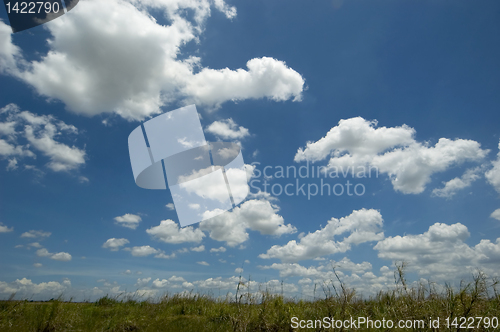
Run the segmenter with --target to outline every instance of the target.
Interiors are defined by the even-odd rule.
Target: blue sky
[[[0,11],[0,207],[0,299],[16,292],[18,297],[47,299],[62,294],[80,300],[132,292],[152,298],[168,292],[195,291],[217,295],[235,292],[240,274],[255,292],[266,287],[281,292],[281,281],[287,295],[311,298],[315,286],[331,279],[333,265],[346,283],[367,295],[392,287],[394,262],[407,260],[411,278],[454,283],[470,277],[477,267],[491,276],[498,276],[500,257],[500,170],[498,116],[500,78],[499,3],[460,1],[300,1],[116,0],[100,1],[82,0],[71,12],[45,25],[12,35],[5,11]],[[207,139],[240,142],[246,164],[254,166],[254,187],[260,187],[265,179],[256,175],[269,165],[272,174],[279,167],[377,168],[379,176],[323,178],[330,186],[353,183],[364,189],[363,195],[294,195],[252,194],[239,207],[213,219],[180,230],[170,191],[144,190],[134,184],[126,140],[131,131],[147,119],[188,104],[196,104]],[[274,178],[267,181],[278,189],[290,184],[321,185],[320,178]]]

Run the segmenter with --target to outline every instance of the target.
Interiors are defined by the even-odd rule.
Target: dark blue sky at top
[[[329,1],[276,1],[255,0],[233,2],[239,13],[231,22],[214,10],[197,45],[191,43],[185,46],[184,51],[199,49],[203,67],[241,69],[249,59],[266,56],[281,60],[304,77],[307,87],[301,102],[260,100],[227,102],[215,113],[199,107],[204,128],[215,120],[230,118],[249,129],[252,136],[242,141],[246,163],[257,161],[263,165],[303,166],[292,161],[297,149],[321,138],[342,119],[358,116],[378,120],[379,126],[391,127],[405,124],[416,129],[416,140],[435,144],[440,137],[477,140],[484,149],[490,149],[490,160],[498,151],[500,106],[500,1],[459,1],[345,0],[338,9]],[[17,237],[2,237],[0,243],[0,265],[7,267],[0,274],[0,281],[30,276],[39,281],[46,281],[75,272],[75,285],[89,286],[93,283],[81,276],[88,274],[94,276],[114,268],[122,270],[135,266],[137,270],[167,271],[208,275],[232,275],[234,269],[214,265],[204,269],[192,264],[201,257],[169,261],[134,258],[127,252],[111,253],[100,246],[110,237],[131,239],[131,245],[151,245],[167,252],[187,246],[153,242],[144,230],[164,219],[178,220],[175,213],[164,208],[172,200],[168,191],[143,190],[134,184],[128,155],[127,136],[140,122],[131,123],[115,116],[86,117],[67,112],[60,101],[47,101],[25,84],[11,77],[0,75],[0,108],[11,102],[36,114],[52,114],[67,123],[75,125],[81,133],[72,144],[87,149],[87,163],[79,172],[91,181],[81,185],[75,176],[48,172],[40,179],[27,171],[5,172],[6,161],[0,161],[0,221],[15,228],[16,234],[32,229],[44,229],[53,233],[48,250],[69,252],[74,256],[73,267],[61,266],[59,262],[44,262],[51,272],[34,271],[31,265],[34,261],[33,252],[17,251],[12,247],[23,242]],[[381,210],[386,236],[425,232],[435,222],[464,223],[472,234],[466,243],[475,244],[481,239],[495,240],[500,234],[497,222],[489,218],[492,211],[500,207],[497,192],[483,180],[458,193],[452,201],[430,196],[431,191],[445,181],[462,174],[468,163],[463,167],[436,174],[424,193],[417,195],[405,195],[394,191],[386,175],[366,181],[367,195],[360,197],[316,197],[309,201],[303,197],[279,197],[280,214],[300,232],[313,232],[333,217],[339,218],[350,214],[354,209],[373,208]],[[270,239],[252,232],[246,250],[233,252],[238,263],[248,258],[257,264],[247,268],[255,277],[265,279],[267,271],[260,271],[254,266],[269,263],[256,257],[274,244],[284,245],[297,234]],[[35,59],[48,51],[44,40],[50,36],[42,26],[14,35],[14,42],[22,48],[28,59]],[[357,263],[368,259],[376,268],[389,263],[375,261],[376,252],[366,250],[374,245],[365,243],[349,252],[349,257]],[[137,231],[115,226],[113,218],[126,213],[143,213],[143,221]],[[218,247],[222,244],[205,237],[204,243],[207,248]],[[172,110],[181,104],[174,100],[164,111]],[[100,124],[108,117],[110,126]],[[5,22],[6,16],[2,9],[0,16]],[[251,156],[255,150],[260,151],[256,158]]]

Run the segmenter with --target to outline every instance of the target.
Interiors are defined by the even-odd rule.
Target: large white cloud
[[[308,142],[305,148],[299,148],[295,156],[295,162],[308,161],[317,161],[329,158],[328,166],[330,170],[360,169],[360,167],[376,167],[380,173],[385,173],[390,177],[395,190],[408,194],[417,194],[423,192],[430,181],[433,174],[444,171],[453,166],[468,161],[478,161],[484,158],[489,151],[481,149],[477,141],[460,139],[452,140],[443,137],[433,146],[426,142],[419,142],[414,139],[415,130],[405,125],[391,128],[383,127],[376,128],[378,121],[369,121],[359,117],[339,121],[338,126],[334,127],[322,138],[315,142]]]
[[[268,98],[279,101],[291,99],[300,101],[304,83],[302,76],[279,60],[266,57],[252,59],[247,62],[247,69],[217,69],[203,68],[199,57],[181,54],[181,48],[187,44],[197,42],[211,13],[211,2],[207,0],[142,0],[121,1],[117,0],[90,0],[81,2],[70,13],[44,25],[52,35],[48,44],[51,50],[38,61],[27,63],[21,59],[19,49],[11,43],[11,37],[4,23],[0,23],[0,45],[4,46],[0,54],[0,64],[16,76],[34,87],[39,94],[49,98],[61,100],[69,110],[79,114],[92,115],[104,113],[115,113],[129,120],[139,120],[160,112],[160,107],[179,100],[185,103],[194,103],[214,109],[226,101],[253,98]],[[237,11],[222,0],[216,0],[214,6],[229,18],[235,17]],[[165,13],[171,25],[161,25],[150,15],[151,9]],[[189,13],[193,13],[194,20],[188,20]]]
[[[363,209],[352,212],[349,216],[338,219],[334,218],[329,220],[326,226],[312,233],[310,233],[300,238],[299,243],[295,240],[289,241],[285,246],[274,245],[264,254],[258,256],[265,259],[277,258],[284,262],[296,262],[303,260],[312,259],[327,255],[348,251],[353,244],[357,245],[365,242],[378,241],[384,238],[384,233],[382,232],[383,220],[379,211],[371,209]],[[336,237],[343,235],[345,236],[341,241],[337,241]]]
[[[296,232],[296,228],[290,224],[285,224],[282,216],[278,214],[279,207],[263,199],[259,200],[253,199],[245,202],[231,211],[228,211],[217,216],[202,221],[199,226],[201,230],[208,231],[211,238],[218,241],[225,241],[229,246],[233,247],[246,241],[249,237],[247,229],[258,231],[264,235],[269,235],[280,236],[284,234],[291,234]]]
[[[227,100],[235,100],[254,99],[266,97],[276,101],[284,101],[293,98],[294,101],[300,101],[304,83],[304,81],[300,74],[287,66],[284,62],[268,57],[250,59],[246,65],[249,70],[239,69],[235,71],[228,68],[217,70],[205,68],[195,75],[188,81],[184,90],[185,94],[190,97],[194,103],[217,107]]]
[[[163,242],[167,243],[176,244],[188,242],[193,242],[197,243],[201,242],[205,234],[198,228],[195,229],[191,226],[179,228],[178,224],[173,221],[168,219],[160,222],[160,225],[149,228],[146,232],[153,237]]]
[[[66,172],[78,169],[85,164],[86,153],[84,149],[62,143],[60,140],[69,137],[73,137],[78,134],[78,128],[58,120],[53,115],[39,115],[26,111],[21,111],[17,105],[10,104],[0,109],[0,144],[0,157],[9,158],[9,164],[7,169],[14,169],[18,167],[18,161],[25,157],[36,158],[35,152],[39,153],[45,156],[48,160],[46,167],[55,172]]]
[[[485,239],[481,240],[478,244],[472,247],[465,243],[470,234],[467,227],[460,223],[449,225],[441,223],[435,223],[425,232],[421,234],[388,237],[378,243],[374,248],[378,253],[379,257],[396,261],[407,261],[411,269],[423,275],[429,275],[436,279],[446,280],[453,276],[457,278],[469,275],[479,268],[487,273],[498,274],[498,264],[500,260],[500,238],[495,242]]]

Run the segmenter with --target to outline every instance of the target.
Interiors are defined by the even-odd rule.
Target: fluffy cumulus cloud
[[[29,160],[31,163],[38,155],[42,155],[47,159],[46,167],[55,172],[67,172],[75,170],[84,165],[86,154],[85,150],[72,145],[65,144],[63,141],[78,135],[78,128],[58,120],[53,115],[39,115],[26,111],[21,111],[17,105],[10,104],[0,109],[0,158],[8,160],[7,170],[13,170],[18,168],[20,160]],[[32,168],[35,166],[26,164],[24,168]]]
[[[9,283],[0,281],[0,294],[4,296],[9,296],[15,293],[17,298],[22,299],[30,298],[41,299],[56,298],[62,294],[71,287],[71,283],[69,279],[66,279],[62,282],[51,281],[49,282],[33,283],[31,279],[21,278]]]
[[[276,101],[284,101],[293,98],[294,101],[300,101],[304,83],[304,81],[301,75],[286,65],[285,62],[268,57],[262,57],[249,60],[246,65],[249,70],[239,69],[235,71],[228,68],[217,70],[205,68],[195,75],[187,83],[185,89],[186,94],[192,98],[193,102],[217,107],[227,100],[235,100],[253,99],[266,97]]]
[[[206,128],[206,131],[213,134],[218,137],[228,140],[239,140],[249,136],[249,130],[243,126],[239,126],[230,118],[228,119],[219,121],[215,121]]]
[[[494,274],[498,272],[498,264],[500,260],[500,238],[494,242],[484,239],[474,246],[470,246],[464,242],[470,235],[467,227],[460,223],[449,225],[441,223],[436,223],[422,234],[388,237],[378,243],[374,248],[378,253],[379,257],[396,261],[405,261],[409,263],[410,268],[423,275],[429,275],[436,279],[446,280],[451,274],[458,277],[470,275],[477,267],[485,272]]]
[[[117,251],[122,247],[129,243],[130,243],[128,239],[122,238],[116,239],[118,238],[110,238],[101,246],[104,248],[109,249],[112,251]]]
[[[496,191],[500,193],[500,152],[499,152],[496,160],[492,162],[492,168],[485,173],[485,175],[488,181],[496,190]],[[500,142],[499,144],[499,151],[500,149]]]
[[[195,229],[191,226],[180,228],[177,223],[172,220],[164,220],[160,222],[160,225],[149,228],[146,232],[154,238],[166,243],[176,244],[188,242],[193,242],[197,243],[201,242],[205,234],[201,230],[197,228]]]
[[[135,230],[138,226],[142,219],[140,216],[132,214],[127,214],[120,216],[115,217],[114,219],[118,225],[129,228]]]
[[[333,218],[329,220],[326,226],[312,233],[302,236],[298,242],[295,240],[289,241],[285,246],[274,245],[265,254],[261,254],[259,257],[264,259],[277,258],[284,262],[295,262],[348,251],[352,245],[360,244],[365,242],[378,241],[384,238],[384,233],[382,232],[383,220],[379,211],[371,209],[364,209],[353,211],[350,215],[339,219]],[[344,236],[341,241],[337,241],[336,237]]]
[[[432,191],[432,195],[439,197],[450,198],[454,196],[457,192],[463,189],[471,186],[473,182],[477,180],[482,176],[480,174],[481,168],[477,167],[473,169],[468,169],[460,178],[458,177],[454,178],[449,181],[445,182],[443,188],[437,188]]]
[[[10,228],[6,226],[1,223],[0,224],[0,233],[6,233],[11,232],[13,231],[13,227]]]
[[[405,125],[398,127],[377,127],[377,121],[369,121],[359,117],[339,121],[338,125],[334,127],[322,138],[315,142],[308,142],[305,148],[300,148],[295,156],[295,162],[308,161],[318,161],[329,158],[328,167],[330,171],[357,169],[361,167],[375,167],[381,173],[387,174],[391,179],[394,189],[406,194],[417,194],[423,192],[430,181],[433,174],[444,171],[455,165],[468,161],[478,161],[484,158],[489,151],[481,149],[480,145],[477,141],[460,139],[452,140],[443,137],[433,146],[426,142],[419,142],[414,139],[415,130]]]
[[[236,9],[221,0],[212,1],[206,0],[123,0],[88,0],[80,3],[72,12],[44,25],[51,34],[48,45],[50,50],[37,61],[30,62],[23,60],[21,51],[12,42],[8,27],[0,22],[0,68],[29,84],[41,95],[62,101],[70,111],[80,114],[91,115],[106,113],[114,113],[130,120],[140,120],[160,112],[160,107],[178,100],[188,103],[194,103],[214,109],[227,101],[254,98],[267,98],[278,101],[291,99],[300,101],[304,83],[303,77],[280,60],[267,57],[255,58],[248,61],[245,69],[214,69],[202,67],[200,58],[189,54],[181,54],[182,47],[189,43],[197,43],[213,7],[230,19],[236,17]],[[163,13],[168,19],[168,25],[159,24],[151,14]]]
[[[282,216],[278,214],[279,207],[264,199],[258,200],[248,200],[232,210],[202,221],[199,226],[201,230],[207,231],[212,239],[226,242],[228,246],[233,247],[246,241],[249,237],[248,229],[259,232],[264,235],[270,235],[279,236],[296,232],[296,228],[290,224],[285,224]]]

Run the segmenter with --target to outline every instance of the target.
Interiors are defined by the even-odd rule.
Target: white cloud
[[[12,232],[14,228],[13,227],[9,228],[10,227],[4,226],[1,222],[0,224],[0,233],[5,233]]]
[[[201,205],[200,207],[200,204],[194,203],[190,203],[192,204],[188,204],[189,208],[194,209],[192,210],[196,210],[200,209]]]
[[[46,238],[50,236],[51,234],[50,232],[46,232],[41,230],[31,230],[27,232],[24,232],[21,236],[21,238]]]
[[[128,214],[126,214],[122,216],[118,216],[114,218],[118,225],[132,229],[136,229],[141,221],[142,221],[141,217],[137,215],[126,213]]]
[[[490,216],[490,217],[495,219],[500,220],[500,209],[496,209]]]
[[[61,261],[71,261],[72,257],[69,253],[64,252],[61,252],[53,254],[50,258],[54,260]]]
[[[482,170],[478,167],[473,169],[469,169],[459,178],[457,177],[449,181],[444,183],[444,187],[440,189],[437,188],[432,191],[432,195],[439,197],[450,198],[456,194],[460,190],[471,186],[473,182],[480,178],[479,172]]]
[[[193,247],[192,246],[191,251],[199,252],[203,252],[205,250],[205,246],[203,245],[201,245],[197,247]]]
[[[11,27],[6,24],[0,19],[0,73],[4,72],[7,73],[15,73],[17,65],[16,64],[21,53],[20,49],[12,43],[12,31]]]
[[[167,205],[166,203],[166,208],[170,210],[175,210],[175,207],[173,203],[168,203]]]
[[[37,250],[36,254],[38,255],[36,256],[43,257],[49,257],[51,254],[47,249],[43,248],[38,250]]]
[[[160,280],[159,277],[152,282],[152,286],[156,288],[163,288],[169,286],[169,281],[165,279]]]
[[[275,101],[284,101],[293,98],[294,101],[300,101],[304,84],[304,80],[301,75],[294,70],[288,67],[284,62],[268,57],[250,59],[246,65],[249,70],[239,69],[235,71],[227,68],[218,70],[205,68],[195,75],[188,81],[183,91],[191,98],[192,102],[217,108],[223,103],[228,100],[236,101],[247,99],[254,99],[266,97]]]
[[[135,285],[136,287],[141,288],[146,287],[148,285],[152,278],[150,277],[146,278],[139,278],[137,279],[137,283]]]
[[[235,273],[240,274],[242,274],[244,272],[243,268],[236,268],[235,271]]]
[[[235,290],[240,280],[238,277],[234,276],[224,279],[220,277],[214,278],[209,278],[205,280],[198,280],[193,282],[196,286],[202,289],[228,289]],[[245,280],[242,277],[243,281]]]
[[[226,248],[222,246],[218,248],[212,248],[210,249],[210,253],[213,253],[226,252]]]
[[[10,104],[0,110],[0,119],[4,121],[0,123],[0,145],[0,157],[9,158],[8,170],[13,170],[18,168],[19,162],[23,157],[36,158],[35,152],[39,152],[49,160],[45,166],[55,172],[68,171],[76,170],[85,164],[86,151],[74,146],[70,146],[60,142],[62,138],[70,137],[78,134],[77,128],[58,120],[53,115],[37,115],[28,111],[21,111],[17,105]],[[21,139],[25,141],[22,144]]]
[[[239,126],[230,118],[228,119],[219,121],[215,121],[210,125],[206,129],[206,131],[215,135],[222,139],[231,140],[239,140],[249,136],[249,130],[243,126]]]
[[[156,253],[155,258],[170,259],[177,258],[176,253],[171,253],[173,254],[168,255],[163,252],[159,250],[157,250],[157,255]]]
[[[205,235],[199,228],[195,229],[191,226],[180,228],[177,223],[169,219],[161,221],[159,226],[152,227],[146,231],[148,234],[159,240],[163,242],[174,244],[189,242],[193,242],[197,243],[201,242]]]
[[[118,251],[120,248],[121,247],[129,243],[130,243],[128,239],[122,238],[116,239],[118,238],[110,238],[101,246],[104,248],[109,249],[112,251]]]
[[[347,272],[358,274],[363,274],[372,270],[372,266],[370,262],[355,263],[346,257],[345,256],[342,260],[325,262],[318,266],[305,267],[297,263],[274,263],[270,266],[260,266],[261,269],[274,269],[279,271],[279,276],[283,278],[296,277],[305,277],[317,279],[323,279],[327,280],[332,279],[336,279],[335,272],[344,274]]]
[[[352,212],[349,216],[340,219],[332,218],[325,227],[304,236],[298,242],[295,240],[289,241],[285,246],[274,245],[265,253],[258,256],[265,259],[277,258],[284,262],[297,262],[301,260],[312,259],[323,256],[348,251],[353,244],[357,245],[365,242],[378,241],[384,238],[384,233],[382,232],[383,220],[379,211],[371,209],[363,209]],[[334,237],[339,236],[347,233],[348,236],[344,237],[341,241],[336,241]]]
[[[43,248],[38,250],[37,250],[36,254],[40,257],[48,257],[54,260],[61,261],[71,261],[72,257],[69,253],[64,252],[54,253],[50,253],[47,249]]]
[[[493,167],[485,173],[486,178],[491,185],[496,189],[496,191],[500,193],[500,152],[499,152],[496,160],[492,162]],[[498,146],[499,148],[500,151],[500,142]]]
[[[131,248],[124,248],[123,250],[131,252],[131,255],[135,257],[144,257],[149,256],[154,254],[155,259],[156,258],[167,259],[171,259],[176,257],[176,253],[175,252],[169,255],[165,254],[165,252],[161,250],[157,249],[154,248],[148,245],[143,245],[145,246],[135,246]],[[142,274],[142,272],[138,272],[137,274]],[[181,253],[184,250],[180,250]]]
[[[38,284],[34,283],[29,279],[24,278],[22,279],[18,279],[13,282],[9,283],[0,281],[0,293],[8,296],[12,294],[16,293],[18,298],[32,298],[33,295],[36,295],[36,299],[56,298],[66,291],[71,284],[67,279],[61,283],[53,281],[47,282],[43,282]]]
[[[43,266],[41,263],[34,263],[33,266],[37,268],[39,268]]]
[[[197,264],[205,266],[209,266],[210,264],[205,261],[200,261],[198,262],[197,263]]]
[[[285,225],[283,217],[278,214],[279,208],[277,205],[271,204],[268,200],[249,200],[236,207],[231,211],[226,212],[215,217],[205,220],[200,223],[200,229],[209,232],[211,238],[218,241],[225,241],[229,246],[233,247],[246,241],[249,236],[247,229],[258,231],[262,234],[269,235],[279,236],[296,232],[296,228],[290,224]]]
[[[18,168],[18,162],[16,158],[12,158],[8,160],[8,164],[6,168],[7,171],[12,170],[14,170]]]
[[[300,100],[305,79],[282,61],[266,57],[252,59],[247,62],[247,69],[231,70],[227,68],[218,70],[202,67],[200,58],[186,54],[180,59],[181,48],[188,43],[198,41],[210,12],[211,0],[176,0],[172,1],[132,0],[127,1],[111,0],[106,1],[90,0],[80,3],[71,15],[65,15],[45,25],[52,35],[48,44],[50,49],[39,61],[27,62],[22,59],[18,48],[12,44],[10,35],[5,24],[0,24],[0,66],[8,68],[9,72],[34,87],[40,95],[63,101],[70,111],[80,114],[92,115],[104,113],[115,113],[129,120],[139,120],[161,112],[160,108],[176,100],[216,108],[226,101],[265,97],[278,101],[291,99]],[[221,11],[230,19],[236,17],[236,8],[227,5],[223,0],[216,0],[213,4],[217,10]],[[156,13],[164,11],[171,25],[160,25],[151,15],[153,9]],[[186,17],[192,15],[195,19],[191,21]]]
[[[308,142],[305,148],[300,148],[295,156],[295,161],[317,161],[329,158],[328,168],[329,172],[374,167],[381,173],[385,173],[390,177],[395,190],[407,194],[417,194],[423,192],[430,181],[433,174],[444,171],[453,166],[468,161],[478,161],[484,158],[489,151],[480,149],[480,144],[474,141],[459,139],[453,140],[442,138],[432,147],[426,142],[417,142],[414,138],[415,130],[405,125],[391,128],[382,127],[376,128],[378,121],[368,121],[359,117],[339,121],[338,126],[334,127],[322,138],[316,142]]]
[[[471,247],[464,242],[470,235],[466,226],[460,223],[449,225],[441,223],[436,223],[422,234],[388,237],[377,244],[374,249],[378,251],[379,257],[396,261],[404,260],[409,263],[409,267],[420,274],[432,276],[435,280],[447,280],[451,274],[457,278],[472,274],[477,267],[487,274],[494,274],[498,272],[498,264],[500,260],[500,238],[494,243],[489,240],[483,239],[475,246]]]
[[[175,276],[175,275],[171,277],[168,280],[171,282],[184,282],[186,281],[183,277]]]
[[[161,254],[161,251],[158,250],[148,245],[144,245],[146,246],[137,246],[130,248],[125,248],[124,250],[132,251],[131,252],[132,256],[137,257],[143,257],[148,256],[154,254]],[[159,257],[162,258],[164,257]]]
[[[215,7],[220,11],[225,14],[228,19],[231,19],[235,17],[237,12],[235,7],[234,6],[230,6],[225,3],[224,0],[214,0]]]

